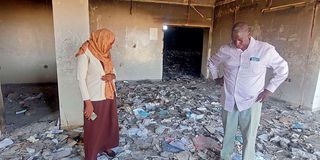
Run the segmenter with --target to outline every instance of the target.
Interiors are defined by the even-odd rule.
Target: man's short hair
[[[232,28],[232,32],[235,33],[244,32],[242,31],[249,32],[250,32],[250,28],[248,24],[244,22],[238,22],[234,24]]]

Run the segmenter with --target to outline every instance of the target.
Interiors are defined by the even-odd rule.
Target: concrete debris
[[[213,82],[183,75],[175,78],[157,82],[151,81],[117,82],[117,86],[120,135],[120,146],[113,149],[117,154],[115,160],[130,159],[141,159],[164,160],[174,159],[181,160],[218,159],[222,145],[224,130],[222,125],[221,114],[222,106],[219,102],[221,87]],[[318,112],[310,112],[302,111],[297,107],[281,102],[271,100],[265,103],[262,109],[260,126],[258,130],[256,146],[257,146],[256,160],[288,159],[320,159],[320,116]],[[4,159],[12,159],[16,158],[25,159],[83,159],[84,155],[83,144],[83,128],[81,127],[71,130],[63,130],[58,127],[57,116],[55,120],[41,121],[19,128],[8,134],[4,134],[0,146],[0,157]],[[243,137],[240,131],[236,132],[233,159],[241,159],[243,143]],[[19,98],[12,94],[10,97],[14,104]],[[110,159],[105,154],[101,153],[98,159]]]
[[[54,138],[54,134],[50,133],[49,133],[45,136],[52,139]]]
[[[263,135],[259,135],[258,138],[259,139],[261,143],[265,143],[269,141],[269,135],[267,134],[261,134]]]
[[[18,111],[14,114],[21,114],[27,112],[27,109],[23,109],[25,110]]]
[[[242,155],[237,153],[233,153],[232,156],[232,160],[242,160]],[[255,158],[255,160],[264,160],[266,159],[262,157],[263,153],[259,152],[257,152]]]
[[[28,101],[30,101],[41,98],[43,95],[43,93],[39,93],[37,96],[33,96],[25,98],[24,100],[19,102],[22,106],[24,104]]]
[[[53,154],[53,159],[57,159],[55,160],[60,159],[66,157],[70,155],[72,151],[72,148],[61,148],[59,149],[55,152]]]
[[[37,156],[38,158],[41,153],[41,151],[38,152],[32,156],[31,156],[26,160],[32,160],[36,159]]]
[[[108,156],[104,155],[106,154],[100,154],[102,155],[98,155],[97,160],[108,160]]]
[[[55,156],[56,156],[58,157],[54,157],[54,156],[50,150],[46,149],[45,148],[42,152],[41,157],[43,157],[45,159],[52,159],[50,160],[55,159],[59,158],[58,152]],[[63,158],[63,157],[64,156],[60,157]]]
[[[204,126],[207,131],[212,134],[214,134],[216,130],[215,129],[214,127],[213,129],[213,125],[208,125]]]
[[[277,136],[276,136],[272,138],[271,137],[270,142],[272,142],[279,143],[282,148],[287,148],[289,143],[290,143],[290,140],[288,139]]]
[[[199,115],[195,114],[191,112],[188,112],[186,115],[189,119],[198,120],[202,119],[204,116],[203,114]]]
[[[296,148],[292,148],[292,152],[294,157],[292,158],[305,158],[309,160],[315,160],[317,159],[316,155],[311,154]]]
[[[12,102],[17,100],[19,96],[17,93],[9,93],[7,97],[7,99],[11,104]]]
[[[64,141],[70,136],[66,135],[62,135],[64,134],[57,136],[58,137],[58,141]]]
[[[261,152],[257,152],[256,155],[256,159],[254,160],[264,160],[268,157],[264,158],[263,156],[266,156]],[[271,159],[271,158],[270,157],[270,159]]]
[[[290,121],[292,120],[287,117],[281,117],[279,120],[279,122],[286,124],[290,124],[291,122]]]
[[[4,148],[13,144],[14,143],[10,138],[6,138],[0,142],[0,148]]]
[[[128,129],[126,134],[131,137],[136,136],[142,137],[145,138],[147,137],[148,131],[146,128],[142,127],[143,128],[130,128],[129,131]]]
[[[68,142],[67,147],[71,147],[75,146],[78,142],[71,139],[70,138],[70,142]]]
[[[57,139],[52,139],[52,141],[56,144],[58,144],[59,143]]]
[[[175,140],[172,141],[168,143],[169,142],[163,142],[162,147],[163,145],[163,151],[168,152],[177,153],[183,151],[185,151],[191,149],[187,146],[191,145],[191,142],[187,139],[189,138],[184,137],[183,138]]]
[[[168,131],[171,129],[165,126],[161,125],[155,130],[155,133],[159,135],[165,133],[163,132]]]
[[[218,142],[213,139],[209,137],[201,136],[197,136],[193,138],[193,142],[196,148],[196,149],[200,150],[209,149],[214,149],[219,150],[221,149],[221,145]]]
[[[318,157],[320,157],[320,152],[319,151],[312,153]]]
[[[156,109],[157,108],[155,107],[160,105],[160,103],[147,103],[145,106],[148,111],[152,111]]]
[[[134,109],[133,111],[135,115],[137,118],[141,118],[141,119],[145,118],[149,116],[149,113],[140,108],[136,108],[138,109]]]
[[[162,146],[162,150],[166,152],[167,152],[177,153],[185,150],[183,148],[185,147],[177,146],[173,145],[167,142],[163,142]]]
[[[63,132],[63,130],[59,129],[59,127],[58,126],[54,126],[54,127],[49,128],[51,134],[59,134]]]
[[[36,150],[28,147],[26,149],[29,154],[34,154]]]
[[[216,130],[216,131],[223,135],[224,134],[224,130],[223,127],[218,127],[214,129]]]
[[[302,123],[298,122],[296,122],[292,124],[292,128],[295,129],[303,129],[304,128]]]
[[[162,157],[167,158],[172,157],[175,155],[171,152],[169,152],[163,151],[165,152],[161,152],[160,155]]]
[[[32,136],[31,136],[26,140],[32,143],[34,143],[40,140],[35,137],[38,135],[34,135]]]
[[[207,108],[203,107],[199,107],[198,109],[197,107],[197,110],[205,112],[206,110],[207,112]]]
[[[123,147],[118,147],[111,149],[117,154],[119,154],[126,151]]]
[[[175,154],[175,158],[178,160],[189,160],[190,156],[191,158],[191,153],[186,151],[185,151]]]

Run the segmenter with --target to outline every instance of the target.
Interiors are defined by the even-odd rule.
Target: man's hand
[[[101,80],[106,81],[111,81],[115,79],[116,79],[116,78],[115,74],[110,73],[108,74],[107,74],[101,77]]]
[[[268,91],[270,90],[264,89],[264,91],[259,94],[257,98],[256,102],[263,102],[267,100],[272,94],[272,92]]]
[[[90,100],[86,100],[85,103],[85,108],[84,113],[85,119],[86,117],[89,121],[90,119],[94,109],[93,106],[92,102]]]

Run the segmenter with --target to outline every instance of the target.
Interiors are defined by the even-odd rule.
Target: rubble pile
[[[219,159],[219,153],[222,147],[223,133],[221,114],[222,107],[219,101],[221,87],[213,82],[182,75],[179,80],[157,81],[149,81],[117,82],[118,98],[117,102],[119,115],[120,135],[120,146],[113,150],[118,153],[115,159],[124,160],[134,159],[138,160],[145,159],[159,160],[172,159],[180,160]],[[320,124],[319,112],[304,111],[298,107],[274,100],[270,100],[264,104],[262,111],[261,124],[258,131],[256,160],[287,159],[320,159]],[[82,129],[80,128],[68,131],[60,130],[58,120],[38,122],[4,135],[0,139],[0,159],[82,159],[83,157]],[[233,160],[240,160],[243,140],[239,131],[235,137],[235,148],[233,156]],[[101,154],[98,159],[109,159],[105,154]]]
[[[201,68],[201,59],[202,57],[200,52],[190,51],[169,50],[165,50],[167,51],[164,51],[163,62],[163,67],[164,65],[163,72],[163,78],[166,80],[173,79],[177,79],[182,76],[188,75],[189,76],[198,77],[200,76]]]
[[[38,84],[40,85],[32,84],[8,84],[2,86],[2,89],[4,98],[5,108],[6,129],[9,133],[16,129],[35,122],[42,118],[52,114],[59,110],[58,101],[57,85],[53,84]]]

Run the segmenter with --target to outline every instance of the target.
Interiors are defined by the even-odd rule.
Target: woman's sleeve
[[[88,57],[84,54],[77,56],[77,79],[78,81],[81,94],[83,100],[89,100],[90,98],[86,82],[86,78],[87,74],[89,61]]]

